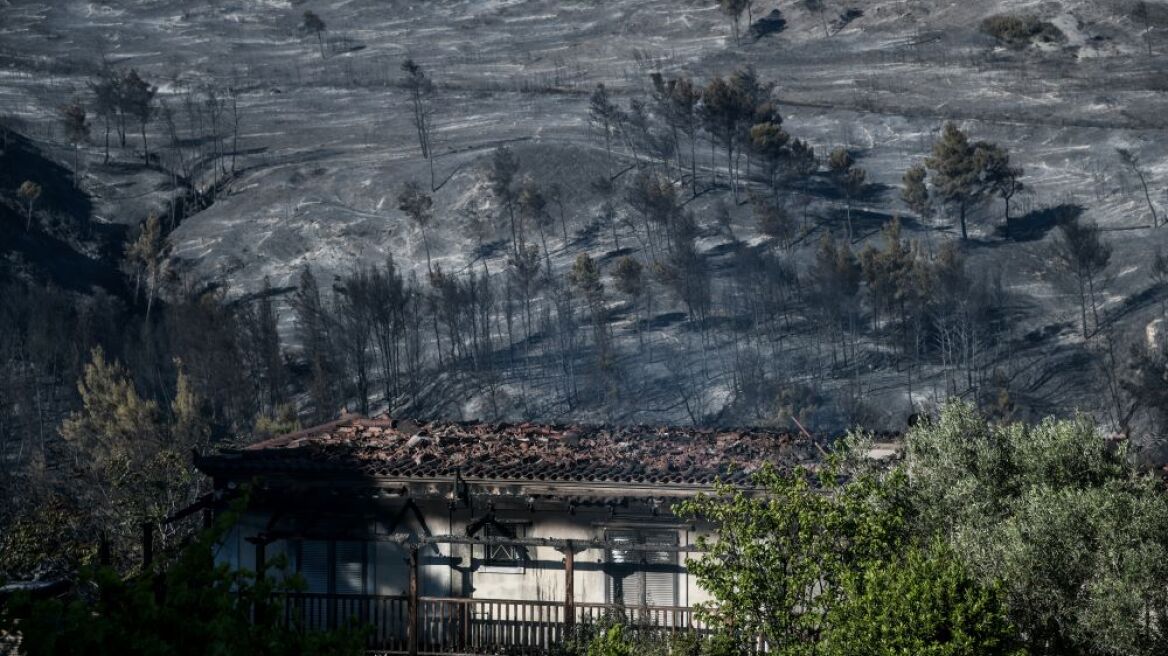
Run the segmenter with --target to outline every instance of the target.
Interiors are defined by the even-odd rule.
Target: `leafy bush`
[[[748,641],[739,640],[739,636],[723,632],[707,636],[694,633],[664,633],[660,629],[635,627],[621,622],[601,627],[591,627],[589,640],[582,643],[577,642],[572,649],[561,649],[562,654],[574,656],[746,656]]]
[[[982,31],[996,38],[1010,47],[1021,48],[1036,42],[1045,43],[1058,43],[1065,40],[1065,35],[1057,26],[1047,21],[1040,21],[1037,17],[1030,15],[1011,15],[1004,14],[988,17],[983,21],[981,27]]]
[[[1048,419],[1037,425],[992,424],[966,404],[947,405],[938,420],[914,428],[907,437],[905,466],[912,474],[911,492],[920,531],[943,537],[983,584],[1003,581],[1012,619],[1036,654],[1117,654],[1147,656],[1168,653],[1168,498],[1161,481],[1138,472],[1128,465],[1126,449],[1105,440],[1092,422],[1084,417],[1068,420]]]
[[[213,547],[238,516],[228,513],[220,517],[215,529],[203,532],[164,572],[146,571],[125,580],[111,568],[84,569],[78,595],[70,599],[33,600],[26,595],[16,595],[6,609],[0,609],[0,635],[7,630],[22,635],[22,651],[29,656],[85,655],[90,656],[164,656],[325,655],[362,654],[365,633],[355,626],[332,632],[301,631],[282,622],[281,594],[303,588],[299,579],[260,575],[213,564]],[[274,560],[270,568],[280,567],[280,561]]]
[[[875,564],[845,578],[840,601],[828,612],[818,653],[824,656],[893,656],[899,654],[913,654],[917,656],[1000,656],[1022,654],[1016,634],[1007,617],[1004,595],[999,585],[982,586],[950,549],[937,540],[926,548],[914,547],[890,562]]]
[[[744,636],[762,636],[774,654],[812,654],[828,613],[839,600],[844,580],[852,574],[887,561],[900,551],[910,537],[908,507],[903,503],[906,479],[900,471],[886,474],[861,465],[852,456],[864,447],[840,450],[820,472],[801,468],[786,474],[767,467],[754,475],[754,484],[766,494],[721,486],[713,496],[703,495],[678,505],[681,514],[710,521],[719,527],[717,539],[697,538],[702,555],[686,564],[715,601],[698,606],[697,613],[713,626],[733,627]]]
[[[600,635],[596,636],[588,646],[585,656],[634,656],[635,646],[624,634],[624,629],[620,624],[603,631]]]
[[[685,632],[671,633],[658,627],[645,627],[628,624],[618,613],[603,618],[599,623],[577,626],[573,635],[554,647],[551,652],[555,656],[746,656],[748,642],[728,632],[720,632],[709,635]]]

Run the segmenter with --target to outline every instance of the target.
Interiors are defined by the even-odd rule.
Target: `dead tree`
[[[431,182],[431,191],[435,190],[434,156],[431,139],[433,110],[431,100],[434,89],[433,81],[413,59],[407,59],[401,64],[401,69],[405,75],[403,83],[409,93],[413,114],[412,118],[423,157],[428,160]]]
[[[1141,182],[1146,201],[1152,216],[1152,227],[1155,228],[1159,225],[1158,215],[1151,197],[1145,173],[1140,162],[1139,156],[1127,149],[1119,148],[1117,152],[1123,164],[1132,170]]]
[[[1085,339],[1089,339],[1091,335],[1088,324],[1088,310],[1090,310],[1096,331],[1099,327],[1099,319],[1097,299],[1098,279],[1110,263],[1111,247],[1102,241],[1101,232],[1097,225],[1091,222],[1082,222],[1076,219],[1060,225],[1053,252],[1054,260],[1061,272],[1068,276],[1076,290],[1080,305],[1082,334]]]
[[[80,152],[81,146],[88,142],[90,131],[90,126],[85,108],[79,101],[75,100],[59,109],[67,140],[74,146],[74,175],[75,183],[79,180],[80,172]]]
[[[323,33],[326,29],[326,25],[322,19],[312,11],[305,11],[302,18],[301,29],[304,33],[314,34],[317,38],[322,59],[325,58],[325,51],[323,45]]]

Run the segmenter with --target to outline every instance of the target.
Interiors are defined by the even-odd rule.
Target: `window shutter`
[[[224,537],[221,542],[217,543],[215,550],[215,561],[216,565],[223,564],[227,564],[232,571],[236,570],[241,568],[240,557],[240,544],[242,541],[240,534],[239,526],[235,524]]]
[[[637,542],[637,532],[633,530],[613,530],[605,532],[607,541],[618,544],[633,544]],[[609,562],[615,564],[635,564],[639,560],[637,551],[613,549],[609,551]]]
[[[306,540],[300,542],[296,569],[306,584],[306,592],[314,594],[324,594],[329,592],[329,577],[331,566],[329,555],[329,545],[328,541]],[[302,612],[301,620],[306,628],[314,629],[327,627],[329,615],[327,602],[317,599],[305,601]]]
[[[329,593],[329,578],[330,570],[328,541],[306,540],[301,543],[300,549],[299,572],[307,585],[307,593]]]
[[[607,591],[608,603],[622,604],[626,607],[642,606],[644,593],[643,578],[640,569],[641,556],[639,551],[612,549],[608,551],[609,573]],[[636,530],[609,530],[605,535],[608,541],[619,544],[635,544],[640,540]]]
[[[676,531],[642,531],[630,529],[606,530],[605,539],[619,545],[608,552],[608,570],[607,599],[609,603],[619,603],[629,608],[644,606],[675,606],[677,599],[677,553],[670,551],[645,551],[623,550],[619,548],[620,544],[668,545],[675,546],[679,543]]]
[[[335,593],[340,594],[363,594],[365,590],[365,578],[364,574],[365,562],[365,544],[361,542],[345,541],[337,541],[335,545]]]
[[[662,551],[645,551],[644,555],[645,559],[645,590],[646,606],[675,606],[677,601],[676,588],[676,572],[677,556],[676,552]],[[677,546],[678,540],[676,532],[670,531],[645,532],[645,544],[650,545],[658,544],[662,545]]]

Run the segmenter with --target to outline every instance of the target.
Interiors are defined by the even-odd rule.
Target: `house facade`
[[[674,503],[712,490],[716,480],[748,485],[750,474],[767,463],[782,468],[813,460],[817,451],[812,441],[786,433],[758,431],[708,431],[638,427],[602,428],[350,418],[198,459],[199,466],[223,493],[248,487],[249,507],[216,553],[218,561],[250,570],[278,556],[307,583],[307,591],[287,604],[288,617],[309,627],[333,625],[353,617],[375,626],[369,646],[388,652],[459,653],[503,646],[549,646],[579,625],[609,615],[670,630],[700,629],[691,607],[707,598],[684,563],[707,526],[675,515]]]

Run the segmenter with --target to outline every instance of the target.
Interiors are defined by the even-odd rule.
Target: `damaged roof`
[[[226,477],[271,474],[318,476],[357,476],[410,480],[444,479],[459,475],[467,481],[528,481],[706,486],[719,480],[741,484],[768,462],[781,469],[818,459],[820,448],[808,437],[789,432],[760,430],[725,430],[636,426],[616,427],[483,423],[346,418],[321,426],[265,440],[236,451],[227,451],[198,459],[199,468],[212,475]]]

